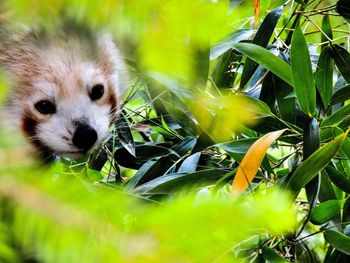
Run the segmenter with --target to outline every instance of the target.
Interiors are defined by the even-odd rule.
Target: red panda
[[[8,117],[22,132],[26,138],[34,147],[42,158],[46,159],[54,155],[60,155],[76,158],[91,152],[101,143],[108,133],[109,127],[116,118],[121,104],[121,98],[126,89],[127,76],[126,67],[119,51],[108,33],[100,33],[86,39],[72,33],[42,34],[30,32],[25,34],[3,34],[0,38],[0,65],[10,78],[10,91],[7,106]]]

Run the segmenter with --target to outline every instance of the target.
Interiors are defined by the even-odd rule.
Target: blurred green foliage
[[[112,32],[123,50],[131,71],[131,91],[119,120],[111,128],[111,136],[93,155],[77,161],[61,158],[46,170],[39,167],[12,133],[0,125],[0,259],[6,262],[161,262],[276,262],[298,261],[303,262],[347,262],[349,258],[349,236],[350,143],[347,132],[349,121],[349,25],[336,11],[336,1],[303,1],[259,0],[260,14],[254,19],[253,1],[117,0],[93,1],[83,0],[63,1],[3,0],[0,10],[1,20],[9,21],[19,27],[44,27],[51,31],[62,23],[76,22],[88,25],[93,30],[107,30]],[[230,194],[232,180],[249,147],[264,134],[281,129],[287,130],[266,154],[254,179],[242,197],[235,199]],[[274,188],[282,187],[294,191],[294,199]],[[308,95],[313,100],[312,111],[307,111]],[[0,101],[6,92],[0,84]],[[299,65],[306,65],[310,72],[303,71]],[[304,55],[298,56],[300,49]]]

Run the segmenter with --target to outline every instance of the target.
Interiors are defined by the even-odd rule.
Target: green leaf
[[[348,255],[350,255],[350,237],[347,236],[337,231],[333,230],[326,230],[324,233],[324,237],[327,242],[333,247],[342,252]]]
[[[332,39],[333,37],[332,31],[332,27],[330,22],[329,15],[324,15],[322,21],[322,29],[323,33],[321,33],[321,41],[322,43],[328,41],[328,39],[324,36],[323,32],[324,33],[328,36],[328,38]]]
[[[181,165],[178,170],[178,173],[192,173],[196,171],[197,167],[201,154],[201,152],[194,153],[196,154],[191,155],[185,159]]]
[[[309,219],[312,223],[318,225],[323,224],[329,221],[341,212],[341,207],[344,201],[340,200],[329,200],[324,202],[313,208],[312,209],[310,214]]]
[[[294,194],[298,194],[300,190],[318,174],[331,160],[341,146],[343,142],[347,135],[347,131],[337,137],[333,140],[324,145],[315,152],[300,165],[295,171],[292,175],[290,179],[287,183],[287,189],[290,189]]]
[[[174,155],[169,155],[167,156],[161,157],[156,160],[150,160],[143,164],[136,173],[128,182],[126,186],[126,190],[134,188],[139,185],[143,184],[156,178],[164,175],[175,163],[177,159]]]
[[[133,169],[138,169],[145,163],[149,160],[156,159],[154,158],[165,156],[172,155],[176,158],[180,158],[178,154],[174,151],[168,148],[162,146],[151,144],[146,144],[142,145],[136,145],[135,149],[136,151],[136,157],[133,156],[127,151],[123,148],[117,150],[114,155],[114,158],[117,163],[122,166]]]
[[[331,54],[332,56],[332,52],[330,47],[327,46],[322,49],[319,59],[316,72],[315,73],[315,82],[321,97],[324,107],[327,107],[330,101],[333,91],[333,64]]]
[[[337,44],[335,44],[331,46],[332,50],[332,55],[335,63],[338,69],[345,80],[349,83],[350,81],[350,55],[348,51],[343,47]]]
[[[325,168],[325,170],[333,184],[335,185],[343,191],[349,194],[350,194],[350,179],[345,175],[344,174],[333,167],[329,165]]]
[[[281,16],[283,11],[283,7],[281,6],[280,6],[271,11],[265,18],[262,23],[253,39],[252,43],[260,46],[265,48],[266,47],[277,24]],[[240,87],[242,90],[246,84],[252,76],[258,65],[252,60],[248,58],[245,63],[244,66],[241,78]]]
[[[178,107],[168,102],[163,100],[162,102],[173,119],[187,132],[191,135],[196,136],[197,132],[197,126],[190,116]]]
[[[136,193],[158,193],[163,194],[168,192],[168,191],[183,187],[187,184],[188,185],[198,185],[212,182],[217,180],[228,172],[225,170],[213,169],[204,170],[192,173],[178,173],[168,174],[157,178],[134,189]]]
[[[292,74],[290,66],[283,60],[272,53],[266,49],[254,44],[244,43],[238,43],[233,45],[233,48],[238,51],[247,56],[258,63],[266,68],[286,82],[292,86],[293,84]]]
[[[291,64],[293,81],[293,85],[295,90],[296,96],[302,111],[308,115],[313,116],[315,112],[316,104],[316,93],[314,79],[312,71],[310,56],[306,40],[303,34],[299,24],[298,24],[295,29],[292,40],[291,47]]]
[[[179,156],[183,156],[184,155],[190,151],[192,151],[197,142],[197,139],[193,137],[189,136],[185,138],[180,142],[172,147],[172,151],[173,149]]]
[[[350,104],[349,104],[342,107],[335,112],[324,120],[322,121],[321,126],[321,127],[330,126],[335,126],[337,125],[344,120],[350,115]]]
[[[331,100],[330,104],[333,105],[339,103],[345,102],[346,100],[350,99],[350,85],[347,85],[343,87],[338,89],[333,95],[331,98]]]
[[[133,156],[135,156],[135,144],[131,133],[130,126],[128,123],[124,114],[121,114],[115,124],[116,126],[116,130],[118,138],[119,141],[128,152]]]
[[[285,259],[277,254],[273,249],[267,246],[264,246],[262,250],[262,253],[265,260],[269,262],[280,263],[285,263],[290,262]]]

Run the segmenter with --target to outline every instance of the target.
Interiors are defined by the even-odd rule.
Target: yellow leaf
[[[286,129],[283,129],[266,134],[255,142],[249,149],[243,159],[238,168],[234,179],[232,185],[232,194],[241,194],[244,190],[248,188],[249,184],[254,178],[263,159],[268,149],[271,145]]]

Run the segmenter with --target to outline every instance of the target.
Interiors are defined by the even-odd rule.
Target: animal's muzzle
[[[73,135],[73,139],[72,140],[73,144],[81,150],[86,152],[93,146],[97,139],[97,134],[94,128],[89,125],[90,124],[83,123],[79,123]]]

